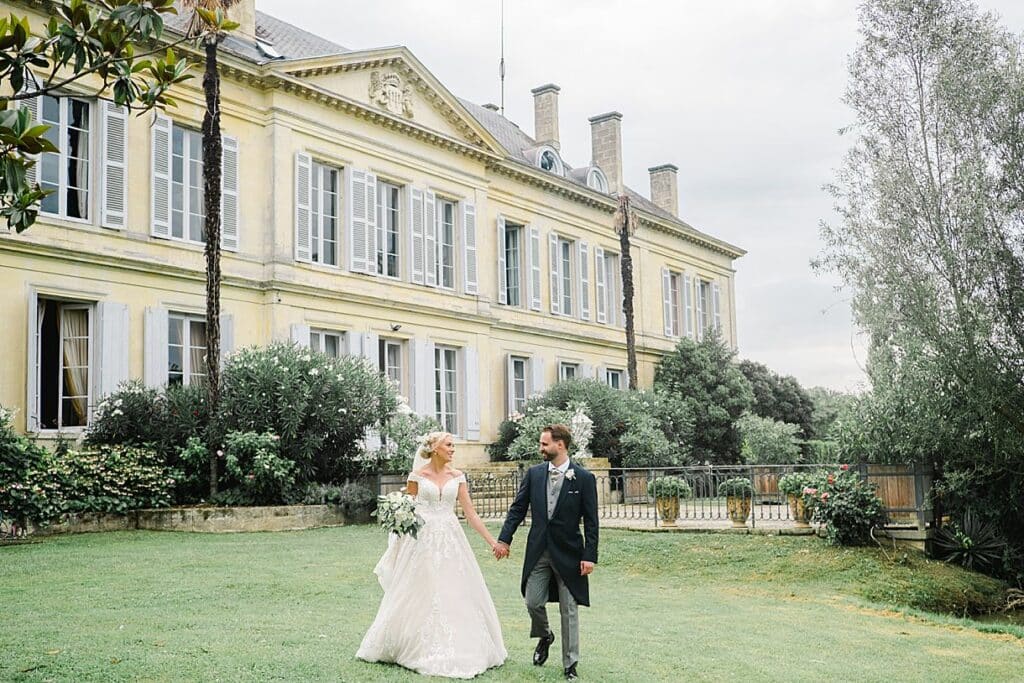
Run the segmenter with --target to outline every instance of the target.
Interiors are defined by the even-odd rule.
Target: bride
[[[385,592],[376,617],[355,656],[366,661],[395,663],[424,675],[458,678],[472,678],[488,669],[502,664],[507,656],[495,608],[475,557],[453,508],[458,500],[468,523],[493,549],[497,543],[474,510],[468,491],[465,475],[450,466],[455,449],[451,434],[434,432],[427,435],[418,450],[406,489],[415,499],[417,512],[425,521],[416,538],[408,535],[390,537],[388,548],[374,570]]]

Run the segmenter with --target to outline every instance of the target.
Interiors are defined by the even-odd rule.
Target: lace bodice
[[[434,481],[413,471],[409,477],[409,481],[417,483],[418,489],[416,499],[418,511],[428,512],[432,510],[444,510],[453,511],[458,497],[459,486],[467,481],[464,474],[451,478],[439,488]]]

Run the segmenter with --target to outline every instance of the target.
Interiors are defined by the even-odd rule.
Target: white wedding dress
[[[502,664],[507,656],[496,611],[478,564],[454,509],[460,485],[466,482],[464,474],[449,480],[440,490],[431,480],[414,473],[408,479],[417,483],[416,511],[425,520],[416,537],[390,535],[388,548],[374,570],[384,590],[384,595],[374,622],[364,637],[356,656],[366,661],[395,663],[424,675],[471,679],[488,669]]]

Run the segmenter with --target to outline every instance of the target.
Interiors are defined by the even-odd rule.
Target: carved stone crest
[[[370,76],[369,95],[370,102],[396,114],[401,114],[409,118],[413,118],[412,87],[407,83],[403,84],[402,78],[396,72],[385,72],[373,71]]]

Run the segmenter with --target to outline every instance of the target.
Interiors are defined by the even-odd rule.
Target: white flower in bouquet
[[[395,491],[383,496],[378,496],[378,508],[374,514],[378,517],[381,527],[390,533],[400,535],[411,534],[415,539],[419,529],[424,523],[422,518],[416,513],[414,501],[412,497],[400,491]]]

